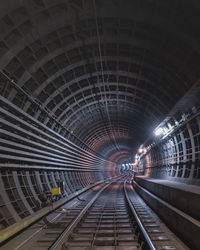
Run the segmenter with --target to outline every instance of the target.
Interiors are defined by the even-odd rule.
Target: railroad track
[[[62,234],[52,245],[49,249],[52,250],[56,249],[87,250],[92,249],[96,250],[100,249],[113,250],[152,249],[189,249],[176,238],[144,202],[134,191],[132,185],[124,181],[118,181],[106,186],[94,197],[72,224]]]
[[[80,199],[74,204],[63,207],[58,212],[57,216],[52,221],[48,220],[41,231],[30,240],[26,239],[24,243],[19,244],[14,249],[26,250],[29,249],[40,250],[44,249],[55,250],[60,249],[65,250],[122,250],[145,249],[160,249],[181,250],[188,249],[165,225],[136,193],[129,181],[121,179],[107,184],[97,186],[93,191],[86,195],[84,198]]]

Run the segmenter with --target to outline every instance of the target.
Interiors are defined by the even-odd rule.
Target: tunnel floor
[[[179,238],[172,233],[153,211],[135,191],[130,180],[120,179],[121,180],[109,181],[103,184],[98,185],[64,205],[50,214],[42,220],[36,223],[17,236],[1,248],[3,250],[11,250],[16,249],[25,250],[30,249],[39,250],[46,249],[93,250],[122,250],[143,249],[148,246],[142,234],[137,220],[129,203],[131,203],[147,234],[151,239],[156,249],[189,249]]]

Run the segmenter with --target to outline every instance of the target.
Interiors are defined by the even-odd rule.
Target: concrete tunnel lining
[[[173,184],[188,185],[192,197],[199,205],[199,198],[194,195],[194,186],[198,191],[200,182],[200,120],[199,116],[200,92],[199,74],[200,52],[199,38],[200,4],[196,1],[177,0],[172,2],[149,0],[104,1],[96,0],[61,0],[57,1],[45,0],[30,0],[26,1],[12,0],[2,0],[0,4],[0,165],[1,169],[0,182],[0,230],[8,230],[22,220],[25,221],[46,208],[45,193],[49,193],[52,187],[58,186],[60,181],[66,183],[59,203],[74,195],[77,190],[85,189],[99,181],[121,174],[120,164],[130,164],[127,171],[135,171],[137,184],[153,193],[157,192],[148,183],[152,180],[170,181],[171,188],[164,187],[159,195],[163,197],[171,192]],[[196,218],[196,205],[188,210],[183,205],[182,209]],[[155,137],[154,130],[159,126],[165,129],[162,135]],[[139,154],[139,160],[136,165],[135,156],[141,146],[146,149],[145,153]],[[181,208],[169,199],[169,203]],[[186,196],[183,189],[181,195]]]

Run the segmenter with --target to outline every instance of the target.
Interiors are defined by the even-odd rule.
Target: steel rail
[[[109,177],[107,180],[101,181],[96,182],[96,183],[82,189],[71,194],[67,197],[62,200],[57,201],[54,205],[53,203],[53,207],[51,208],[47,206],[47,207],[42,208],[42,211],[40,211],[40,214],[32,215],[27,221],[24,221],[21,223],[18,222],[18,225],[11,225],[10,228],[5,229],[5,232],[1,233],[0,236],[0,248],[1,250],[1,246],[4,245],[5,242],[10,240],[11,238],[16,236],[17,234],[22,232],[22,231],[27,229],[31,224],[33,224],[37,223],[38,220],[42,219],[43,216],[47,216],[48,214],[56,212],[55,211],[55,210],[69,202],[76,198],[80,195],[84,193],[87,193],[87,191],[102,184],[104,183],[102,182],[109,181],[110,179]]]
[[[125,186],[127,181],[128,180],[124,181],[124,190],[126,199],[131,210],[139,227],[140,231],[141,231],[147,245],[148,245],[149,249],[153,250],[157,250],[156,249],[150,238],[141,221],[139,217],[140,216],[138,216],[133,204],[132,203],[128,195],[128,193]]]
[[[92,199],[84,208],[72,222],[62,233],[54,243],[49,248],[49,250],[62,249],[62,246],[66,240],[69,235],[76,226],[77,225],[88,210],[100,195],[112,182],[102,187],[102,188]]]

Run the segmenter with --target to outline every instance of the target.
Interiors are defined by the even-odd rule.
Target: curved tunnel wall
[[[199,105],[198,108],[195,108],[186,114],[179,116],[176,122],[172,118],[169,122],[174,128],[165,136],[161,136],[160,140],[156,142],[156,141],[150,144],[148,151],[142,158],[141,161],[143,162],[144,174],[145,177],[152,178],[165,179],[193,184],[200,184],[200,166],[199,162],[200,158],[200,126]]]
[[[0,221],[2,229],[43,208],[46,203],[45,193],[49,192],[52,186],[57,186],[59,180],[65,182],[64,197],[99,180],[119,174],[117,164],[123,160],[128,160],[136,150],[148,137],[153,130],[166,116],[179,99],[190,89],[199,78],[200,51],[199,46],[199,4],[195,1],[180,1],[173,1],[172,5],[164,1],[131,1],[64,0],[54,1],[46,0],[36,1],[2,0],[0,14],[0,129],[0,164],[1,170],[0,187],[2,191],[0,199]],[[145,175],[150,177],[180,179],[190,183],[199,182],[199,118],[196,116],[162,141],[151,140],[147,146],[154,144],[144,159]],[[184,112],[175,118],[178,122]],[[191,16],[187,21],[185,16]],[[199,102],[196,108],[198,114]]]
[[[102,159],[93,155],[86,151],[70,143],[63,137],[43,125],[24,113],[15,106],[12,105],[2,98],[0,111],[1,113],[1,126],[0,130],[1,136],[1,164],[1,173],[0,182],[1,192],[0,196],[1,204],[0,209],[1,213],[1,229],[6,227],[33,213],[47,205],[47,194],[51,192],[51,187],[57,187],[61,181],[65,183],[62,198],[76,192],[76,191],[94,183],[99,179],[104,177],[103,171],[90,167],[91,162],[96,166],[100,166]]]

